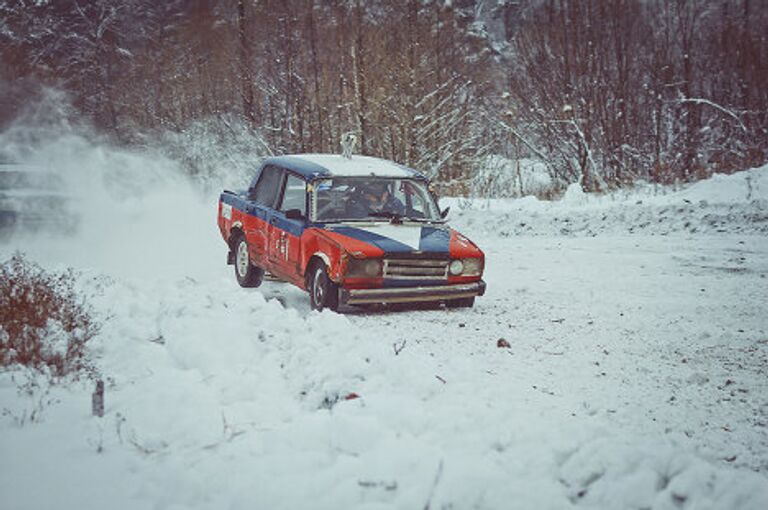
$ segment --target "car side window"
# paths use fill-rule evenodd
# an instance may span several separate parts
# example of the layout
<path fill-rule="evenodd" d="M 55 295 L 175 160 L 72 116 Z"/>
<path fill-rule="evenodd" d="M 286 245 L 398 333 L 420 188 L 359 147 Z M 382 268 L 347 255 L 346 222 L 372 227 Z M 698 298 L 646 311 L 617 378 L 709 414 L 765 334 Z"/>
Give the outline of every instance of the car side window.
<path fill-rule="evenodd" d="M 268 166 L 263 169 L 260 177 L 254 189 L 251 194 L 251 198 L 259 204 L 269 207 L 274 207 L 281 181 L 282 173 L 281 169 L 272 166 Z"/>
<path fill-rule="evenodd" d="M 302 215 L 306 217 L 306 185 L 305 181 L 289 173 L 286 179 L 283 195 L 279 209 L 280 211 L 284 212 L 292 209 L 296 209 L 300 211 Z"/>

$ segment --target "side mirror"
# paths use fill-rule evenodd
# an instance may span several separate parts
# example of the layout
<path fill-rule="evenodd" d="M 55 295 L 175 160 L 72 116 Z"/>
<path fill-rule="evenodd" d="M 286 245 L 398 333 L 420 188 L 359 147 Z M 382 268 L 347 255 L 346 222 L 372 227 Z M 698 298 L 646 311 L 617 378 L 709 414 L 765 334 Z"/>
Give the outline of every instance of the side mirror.
<path fill-rule="evenodd" d="M 446 218 L 450 211 L 450 206 L 441 211 L 441 218 L 444 219 Z"/>
<path fill-rule="evenodd" d="M 287 219 L 294 220 L 300 220 L 304 219 L 304 216 L 302 212 L 298 209 L 290 209 L 284 212 Z"/>

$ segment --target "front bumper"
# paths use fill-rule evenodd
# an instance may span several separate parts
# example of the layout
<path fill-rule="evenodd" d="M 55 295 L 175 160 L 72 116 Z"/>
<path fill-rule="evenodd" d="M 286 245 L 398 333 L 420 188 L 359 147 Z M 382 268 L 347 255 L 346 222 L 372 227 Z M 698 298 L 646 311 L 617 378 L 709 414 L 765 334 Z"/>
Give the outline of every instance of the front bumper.
<path fill-rule="evenodd" d="M 385 303 L 399 303 L 440 301 L 480 296 L 484 295 L 486 284 L 482 279 L 476 282 L 457 284 L 433 286 L 403 287 L 367 289 L 339 289 L 339 300 L 341 304 L 355 305 Z"/>

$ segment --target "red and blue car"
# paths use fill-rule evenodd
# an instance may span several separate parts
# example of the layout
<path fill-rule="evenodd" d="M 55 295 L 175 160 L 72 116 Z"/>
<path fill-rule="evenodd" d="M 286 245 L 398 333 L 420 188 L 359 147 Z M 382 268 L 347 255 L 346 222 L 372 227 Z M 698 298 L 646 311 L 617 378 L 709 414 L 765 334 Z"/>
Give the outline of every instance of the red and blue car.
<path fill-rule="evenodd" d="M 450 307 L 471 307 L 476 297 L 484 294 L 484 254 L 473 242 L 444 223 L 447 210 L 440 212 L 425 175 L 390 161 L 357 155 L 349 157 L 330 154 L 308 154 L 273 157 L 265 160 L 247 190 L 239 192 L 224 191 L 219 198 L 218 227 L 229 248 L 227 262 L 234 265 L 237 281 L 243 288 L 261 285 L 265 272 L 308 291 L 312 309 L 336 309 L 341 305 L 367 305 L 389 303 L 438 302 Z"/>

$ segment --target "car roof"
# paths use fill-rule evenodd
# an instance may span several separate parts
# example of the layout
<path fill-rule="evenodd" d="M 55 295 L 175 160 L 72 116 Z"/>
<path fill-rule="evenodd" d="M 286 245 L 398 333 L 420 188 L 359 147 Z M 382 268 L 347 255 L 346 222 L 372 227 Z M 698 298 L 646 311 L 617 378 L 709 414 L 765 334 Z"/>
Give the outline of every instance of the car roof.
<path fill-rule="evenodd" d="M 338 154 L 296 154 L 268 158 L 264 163 L 265 166 L 271 164 L 292 170 L 308 179 L 337 176 L 344 177 L 365 177 L 370 176 L 427 179 L 424 175 L 415 170 L 388 160 L 368 156 L 354 155 L 348 158 Z"/>

